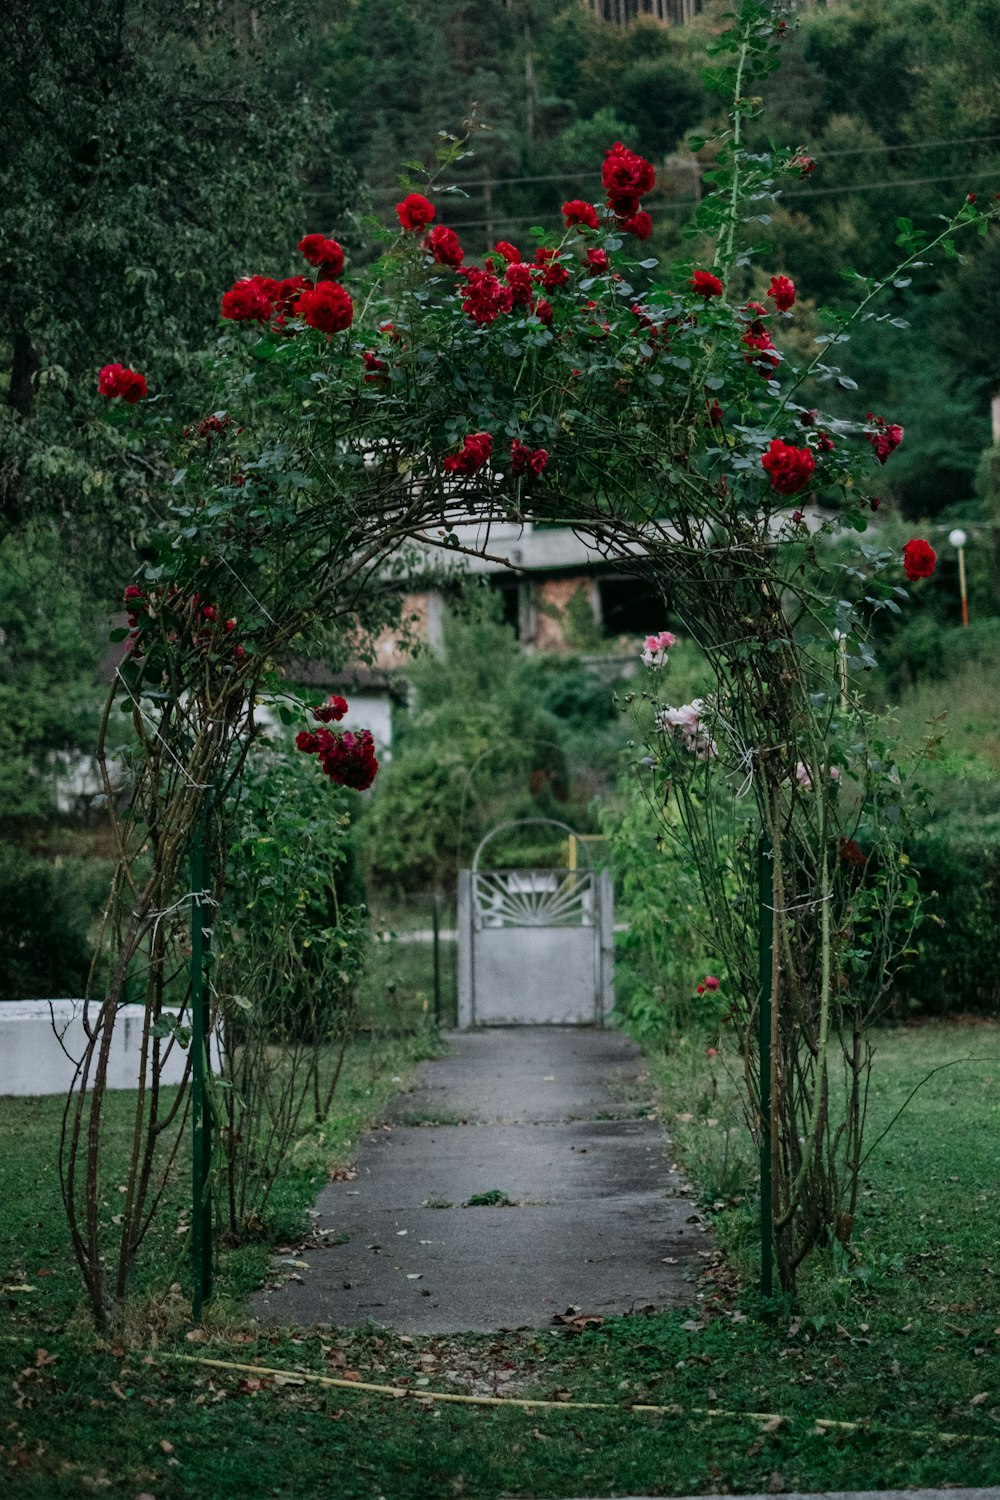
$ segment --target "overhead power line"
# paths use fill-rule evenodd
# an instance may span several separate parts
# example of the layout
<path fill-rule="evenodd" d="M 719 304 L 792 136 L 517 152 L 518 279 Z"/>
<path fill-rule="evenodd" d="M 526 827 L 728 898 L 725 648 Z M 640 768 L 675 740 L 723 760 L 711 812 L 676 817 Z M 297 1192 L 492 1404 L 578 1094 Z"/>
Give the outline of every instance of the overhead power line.
<path fill-rule="evenodd" d="M 972 137 L 946 138 L 908 143 L 890 144 L 877 143 L 851 148 L 839 148 L 809 152 L 819 162 L 828 158 L 905 151 L 919 151 L 1000 141 L 1000 133 Z M 460 184 L 463 188 L 515 186 L 549 182 L 578 181 L 595 176 L 594 167 L 567 170 L 559 173 L 510 177 L 490 177 L 466 180 Z M 374 194 L 394 196 L 401 190 L 395 186 L 374 186 L 369 190 Z M 679 165 L 695 167 L 696 159 L 693 155 L 688 162 Z"/>
<path fill-rule="evenodd" d="M 960 172 L 920 178 L 898 179 L 840 185 L 827 188 L 819 187 L 781 192 L 777 201 L 809 199 L 819 196 L 838 195 L 952 182 L 961 179 L 964 187 L 972 188 L 1000 180 L 1000 169 L 970 178 Z M 456 229 L 488 228 L 497 232 L 502 225 L 562 224 L 562 215 L 551 213 L 511 214 L 499 209 L 491 219 L 473 219 L 449 221 L 448 227 Z M 665 200 L 654 204 L 654 213 L 686 210 L 697 205 L 702 199 L 690 198 Z"/>

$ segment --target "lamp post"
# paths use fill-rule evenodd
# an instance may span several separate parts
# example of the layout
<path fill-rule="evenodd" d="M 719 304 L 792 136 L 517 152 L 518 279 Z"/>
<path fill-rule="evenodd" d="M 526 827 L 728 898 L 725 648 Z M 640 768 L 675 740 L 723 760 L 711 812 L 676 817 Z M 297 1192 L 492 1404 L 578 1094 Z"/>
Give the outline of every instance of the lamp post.
<path fill-rule="evenodd" d="M 841 712 L 846 714 L 848 706 L 847 644 L 847 633 L 835 628 L 832 634 L 837 647 L 837 656 Z"/>
<path fill-rule="evenodd" d="M 968 539 L 966 533 L 957 527 L 949 533 L 948 541 L 957 550 L 963 628 L 968 628 L 969 620 L 964 549 Z"/>

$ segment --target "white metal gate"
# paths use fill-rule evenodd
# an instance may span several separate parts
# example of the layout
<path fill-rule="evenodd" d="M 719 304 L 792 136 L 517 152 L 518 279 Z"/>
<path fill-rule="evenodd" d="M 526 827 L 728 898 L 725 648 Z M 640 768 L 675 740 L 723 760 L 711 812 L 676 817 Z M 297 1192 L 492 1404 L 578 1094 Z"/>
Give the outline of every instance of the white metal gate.
<path fill-rule="evenodd" d="M 550 819 L 528 819 L 499 825 L 479 844 L 470 869 L 460 872 L 458 899 L 458 1023 L 461 1028 L 523 1024 L 602 1025 L 613 1004 L 613 900 L 611 880 L 607 870 L 521 869 L 482 871 L 479 866 L 483 849 L 498 833 L 530 823 L 551 824 L 573 834 L 567 826 Z"/>

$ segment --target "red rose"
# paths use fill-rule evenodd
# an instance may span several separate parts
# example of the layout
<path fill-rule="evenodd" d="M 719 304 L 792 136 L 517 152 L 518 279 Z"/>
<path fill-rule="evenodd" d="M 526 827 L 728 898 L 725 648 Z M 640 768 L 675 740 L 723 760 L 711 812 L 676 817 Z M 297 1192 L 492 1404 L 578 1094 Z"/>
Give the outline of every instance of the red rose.
<path fill-rule="evenodd" d="M 879 463 L 884 465 L 888 458 L 903 441 L 903 428 L 898 424 L 888 424 L 884 417 L 868 413 L 869 420 L 875 423 L 875 431 L 865 434 L 873 449 Z"/>
<path fill-rule="evenodd" d="M 521 252 L 512 243 L 505 241 L 498 241 L 495 246 L 495 250 L 508 264 L 519 263 L 522 259 Z"/>
<path fill-rule="evenodd" d="M 514 305 L 525 306 L 531 306 L 533 288 L 531 267 L 522 263 L 516 262 L 507 266 L 504 275 L 504 279 L 511 290 Z"/>
<path fill-rule="evenodd" d="M 109 399 L 116 397 L 118 393 L 118 382 L 124 367 L 119 363 L 115 363 L 104 366 L 99 373 L 99 381 L 98 385 L 99 393 Z"/>
<path fill-rule="evenodd" d="M 816 165 L 816 161 L 804 153 L 799 152 L 791 158 L 788 164 L 790 169 L 798 170 L 800 176 L 804 178 L 809 176 L 814 172 Z"/>
<path fill-rule="evenodd" d="M 388 369 L 386 362 L 379 358 L 373 350 L 363 351 L 362 358 L 365 368 L 364 382 L 369 383 L 381 383 L 385 381 Z"/>
<path fill-rule="evenodd" d="M 533 311 L 535 316 L 539 319 L 542 324 L 547 327 L 551 325 L 553 320 L 553 310 L 550 303 L 543 298 L 539 298 L 535 304 Z"/>
<path fill-rule="evenodd" d="M 253 321 L 268 322 L 272 316 L 273 310 L 272 303 L 262 291 L 256 278 L 245 278 L 238 281 L 223 294 L 221 301 L 221 316 L 225 319 L 235 321 Z"/>
<path fill-rule="evenodd" d="M 537 477 L 543 472 L 548 462 L 548 450 L 540 449 L 530 450 L 521 440 L 514 438 L 511 447 L 512 472 L 516 476 L 531 474 Z"/>
<path fill-rule="evenodd" d="M 297 310 L 299 316 L 303 318 L 307 325 L 329 334 L 345 330 L 351 325 L 353 318 L 353 303 L 345 289 L 336 282 L 323 281 L 313 288 L 303 290 L 299 296 Z"/>
<path fill-rule="evenodd" d="M 834 450 L 835 446 L 833 438 L 828 433 L 822 432 L 819 434 L 817 446 L 819 452 L 830 452 Z"/>
<path fill-rule="evenodd" d="M 702 270 L 695 270 L 691 279 L 690 284 L 696 293 L 707 298 L 722 296 L 724 290 L 722 281 L 712 273 Z"/>
<path fill-rule="evenodd" d="M 121 399 L 130 404 L 135 404 L 147 394 L 147 386 L 145 378 L 142 374 L 116 363 L 103 367 L 100 372 L 98 385 L 99 393 L 109 399 Z"/>
<path fill-rule="evenodd" d="M 650 163 L 626 147 L 620 142 L 616 142 L 607 152 L 602 168 L 602 183 L 609 195 L 629 194 L 639 199 L 655 186 L 655 171 Z"/>
<path fill-rule="evenodd" d="M 812 452 L 807 448 L 800 448 L 787 444 L 779 437 L 771 441 L 768 451 L 762 457 L 762 466 L 768 474 L 773 488 L 782 495 L 793 495 L 807 486 L 814 472 L 815 462 Z"/>
<path fill-rule="evenodd" d="M 907 542 L 903 551 L 905 573 L 908 579 L 913 580 L 932 576 L 935 570 L 937 557 L 935 551 L 926 540 L 917 538 Z"/>
<path fill-rule="evenodd" d="M 609 268 L 608 256 L 603 249 L 592 247 L 587 250 L 586 262 L 589 269 L 597 273 L 607 272 Z"/>
<path fill-rule="evenodd" d="M 299 243 L 297 248 L 311 265 L 322 268 L 331 276 L 337 276 L 342 272 L 344 265 L 344 252 L 339 243 L 319 234 L 311 234 L 304 237 Z"/>
<path fill-rule="evenodd" d="M 541 284 L 546 291 L 555 291 L 566 285 L 569 280 L 569 272 L 560 262 L 560 254 L 558 250 L 549 248 L 539 248 L 535 258 L 535 264 L 542 268 Z"/>
<path fill-rule="evenodd" d="M 319 722 L 324 723 L 336 722 L 342 719 L 348 711 L 348 704 L 346 699 L 338 695 L 331 695 L 324 705 L 313 707 L 311 711 L 314 719 Z"/>
<path fill-rule="evenodd" d="M 442 463 L 443 470 L 450 473 L 474 474 L 488 463 L 492 453 L 492 435 L 487 432 L 468 434 L 459 454 L 445 457 Z"/>
<path fill-rule="evenodd" d="M 856 841 L 852 839 L 840 837 L 838 847 L 839 859 L 845 864 L 854 867 L 863 866 L 866 862 L 866 856 Z"/>
<path fill-rule="evenodd" d="M 314 733 L 307 731 L 300 731 L 295 738 L 296 748 L 305 753 L 315 753 L 318 748 L 318 741 L 317 737 Z"/>
<path fill-rule="evenodd" d="M 610 192 L 607 199 L 607 206 L 611 209 L 618 219 L 626 221 L 640 212 L 640 199 L 634 193 L 622 192 Z"/>
<path fill-rule="evenodd" d="M 564 216 L 566 227 L 570 228 L 578 225 L 597 230 L 599 221 L 596 210 L 592 205 L 582 200 L 570 200 L 563 204 L 561 211 Z"/>
<path fill-rule="evenodd" d="M 420 231 L 435 218 L 436 211 L 433 205 L 422 195 L 410 192 L 396 207 L 396 212 L 402 227 L 405 231 Z"/>
<path fill-rule="evenodd" d="M 630 215 L 621 226 L 622 230 L 633 235 L 641 241 L 648 239 L 652 231 L 652 219 L 647 211 L 639 211 Z"/>
<path fill-rule="evenodd" d="M 312 282 L 305 276 L 297 275 L 283 280 L 278 283 L 274 300 L 275 310 L 278 314 L 286 314 L 291 311 L 301 292 L 312 286 Z"/>
<path fill-rule="evenodd" d="M 783 275 L 772 276 L 767 295 L 774 300 L 779 311 L 788 311 L 795 302 L 796 294 L 795 287 L 791 279 Z"/>
<path fill-rule="evenodd" d="M 425 248 L 432 256 L 437 263 L 457 269 L 465 256 L 455 231 L 443 225 L 437 225 L 425 239 Z"/>
<path fill-rule="evenodd" d="M 741 342 L 751 351 L 744 356 L 746 363 L 750 364 L 761 374 L 765 376 L 781 362 L 776 349 L 768 334 L 764 331 L 758 332 L 749 329 L 741 336 Z"/>

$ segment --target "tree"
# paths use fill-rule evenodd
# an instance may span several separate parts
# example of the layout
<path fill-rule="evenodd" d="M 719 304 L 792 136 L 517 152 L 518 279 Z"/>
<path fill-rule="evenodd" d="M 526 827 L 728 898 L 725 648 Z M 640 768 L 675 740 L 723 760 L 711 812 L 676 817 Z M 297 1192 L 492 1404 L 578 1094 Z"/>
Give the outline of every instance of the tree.
<path fill-rule="evenodd" d="M 290 0 L 238 3 L 210 14 L 195 0 L 71 0 L 13 0 L 5 12 L 6 96 L 0 129 L 0 365 L 6 374 L 6 401 L 0 412 L 0 515 L 9 524 L 44 512 L 77 519 L 138 514 L 150 486 L 150 458 L 127 440 L 115 443 L 79 395 L 106 361 L 141 362 L 152 390 L 182 395 L 193 387 L 194 351 L 208 343 L 216 321 L 215 287 L 296 238 L 303 227 L 303 169 L 327 156 L 328 108 L 319 100 L 279 91 L 281 52 L 298 45 L 296 7 Z"/>

